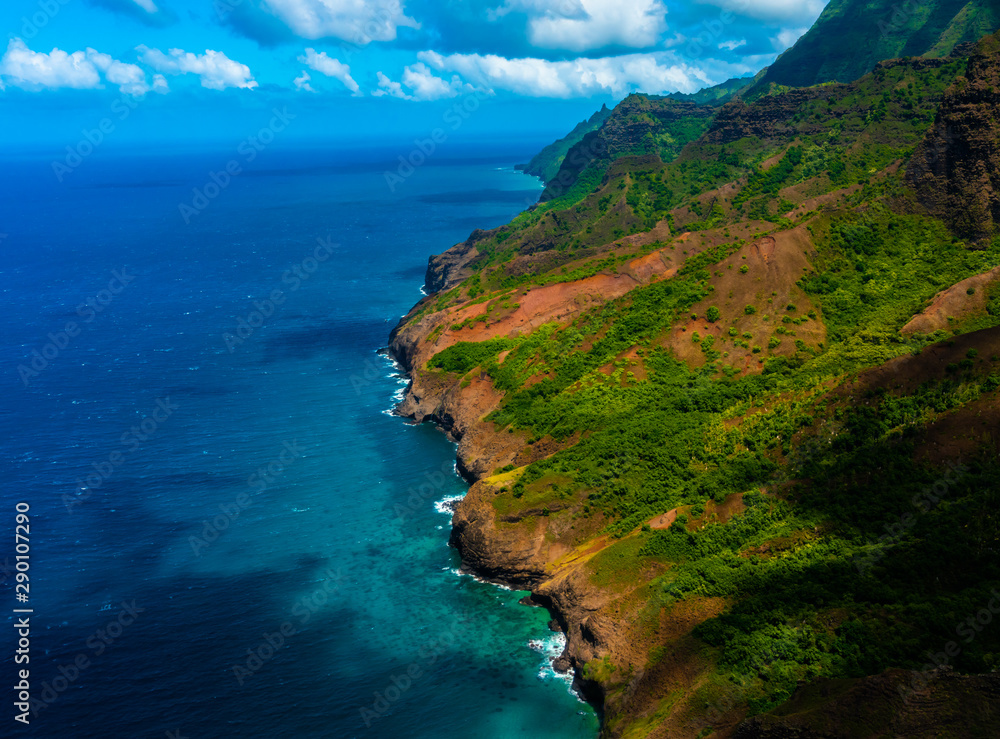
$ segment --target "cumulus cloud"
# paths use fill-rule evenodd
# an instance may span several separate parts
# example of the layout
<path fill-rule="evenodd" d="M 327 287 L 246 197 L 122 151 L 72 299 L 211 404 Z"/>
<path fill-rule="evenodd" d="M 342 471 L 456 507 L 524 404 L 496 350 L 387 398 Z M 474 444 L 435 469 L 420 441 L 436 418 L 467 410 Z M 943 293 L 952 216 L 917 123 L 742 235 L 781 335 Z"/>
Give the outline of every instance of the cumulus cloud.
<path fill-rule="evenodd" d="M 248 66 L 230 59 L 222 52 L 209 50 L 200 55 L 173 48 L 166 54 L 159 50 L 140 45 L 137 49 L 140 53 L 142 61 L 161 73 L 173 75 L 192 73 L 199 76 L 203 87 L 215 90 L 223 90 L 229 87 L 237 88 L 252 89 L 258 86 L 252 75 Z"/>
<path fill-rule="evenodd" d="M 475 91 L 473 86 L 463 82 L 458 75 L 453 75 L 450 81 L 434 75 L 431 69 L 426 66 L 423 61 L 405 68 L 402 79 L 403 84 L 411 89 L 413 98 L 419 100 L 431 100 L 454 97 L 460 94 Z"/>
<path fill-rule="evenodd" d="M 381 97 L 386 96 L 409 100 L 413 98 L 402 89 L 402 85 L 386 76 L 382 71 L 377 72 L 378 88 L 372 92 L 372 96 Z"/>
<path fill-rule="evenodd" d="M 371 93 L 376 97 L 389 96 L 407 100 L 424 101 L 456 97 L 457 95 L 476 91 L 475 87 L 463 81 L 458 75 L 452 75 L 450 81 L 438 76 L 422 61 L 404 68 L 402 79 L 402 83 L 394 81 L 382 72 L 378 72 L 378 88 Z"/>
<path fill-rule="evenodd" d="M 83 51 L 68 53 L 59 49 L 54 49 L 49 53 L 34 52 L 19 38 L 10 39 L 7 50 L 0 62 L 0 72 L 9 83 L 23 87 L 93 89 L 101 86 L 101 78 L 95 65 L 87 59 L 87 54 Z"/>
<path fill-rule="evenodd" d="M 298 35 L 312 40 L 331 36 L 359 45 L 365 45 L 373 41 L 391 41 L 395 39 L 399 27 L 420 28 L 419 24 L 405 14 L 402 2 L 397 0 L 304 0 L 266 0 L 262 5 Z"/>
<path fill-rule="evenodd" d="M 659 95 L 677 91 L 692 92 L 725 79 L 757 71 L 744 65 L 715 62 L 712 77 L 704 68 L 691 66 L 669 52 L 625 55 L 601 58 L 581 58 L 569 61 L 552 61 L 535 58 L 510 59 L 495 55 L 461 54 L 442 55 L 435 52 L 421 52 L 418 57 L 438 72 L 453 72 L 477 86 L 494 91 L 507 91 L 524 96 L 562 98 L 583 97 L 608 94 L 621 97 L 635 90 Z"/>
<path fill-rule="evenodd" d="M 634 0 L 630 3 L 619 0 L 572 0 L 565 8 L 566 12 L 546 8 L 541 14 L 530 17 L 528 25 L 529 40 L 537 47 L 581 52 L 615 45 L 632 48 L 646 48 L 656 45 L 667 27 L 665 18 L 667 10 L 661 0 Z M 536 3 L 530 5 L 562 5 L 562 3 Z M 574 6 L 579 3 L 579 12 Z"/>
<path fill-rule="evenodd" d="M 293 83 L 296 89 L 297 90 L 307 92 L 315 92 L 315 89 L 310 84 L 311 77 L 304 69 L 299 77 L 294 78 Z"/>
<path fill-rule="evenodd" d="M 48 53 L 31 51 L 21 38 L 10 39 L 6 52 L 0 61 L 0 75 L 6 82 L 22 88 L 37 90 L 47 88 L 96 89 L 104 87 L 104 81 L 117 87 L 121 92 L 138 96 L 150 91 L 161 92 L 166 91 L 165 79 L 160 75 L 155 75 L 151 86 L 147 81 L 145 72 L 136 65 L 122 62 L 91 48 L 70 53 L 57 48 Z"/>
<path fill-rule="evenodd" d="M 350 74 L 350 67 L 336 59 L 329 57 L 326 52 L 317 52 L 312 48 L 306 48 L 304 54 L 298 57 L 298 61 L 316 71 L 340 81 L 356 96 L 361 95 L 360 87 Z"/>
<path fill-rule="evenodd" d="M 113 59 L 110 55 L 101 53 L 88 47 L 86 54 L 88 59 L 96 68 L 102 72 L 109 83 L 117 85 L 122 92 L 133 95 L 142 95 L 150 89 L 146 81 L 146 75 L 138 66 Z M 162 75 L 157 75 L 158 79 L 165 81 Z"/>

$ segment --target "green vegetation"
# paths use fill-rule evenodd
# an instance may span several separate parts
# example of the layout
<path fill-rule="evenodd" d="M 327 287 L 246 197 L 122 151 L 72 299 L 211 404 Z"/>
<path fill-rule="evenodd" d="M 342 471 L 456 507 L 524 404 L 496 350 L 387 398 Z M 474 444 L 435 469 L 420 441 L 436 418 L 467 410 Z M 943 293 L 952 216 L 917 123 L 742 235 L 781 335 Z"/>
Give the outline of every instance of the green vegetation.
<path fill-rule="evenodd" d="M 964 60 L 886 64 L 850 85 L 828 84 L 791 97 L 726 108 L 736 122 L 700 136 L 709 119 L 672 120 L 663 101 L 633 95 L 590 137 L 631 126 L 637 138 L 617 141 L 618 152 L 590 160 L 568 190 L 478 242 L 473 277 L 435 303 L 435 311 L 470 300 L 487 302 L 487 324 L 532 288 L 582 280 L 601 272 L 637 275 L 634 259 L 660 250 L 664 269 L 613 300 L 588 285 L 574 308 L 518 337 L 454 345 L 431 358 L 430 369 L 465 375 L 477 367 L 504 397 L 487 417 L 498 433 L 521 432 L 534 463 L 506 467 L 490 501 L 507 528 L 545 526 L 546 536 L 581 557 L 593 585 L 641 601 L 636 632 L 650 641 L 650 664 L 626 666 L 606 657 L 588 662 L 585 674 L 622 698 L 642 668 L 665 664 L 677 642 L 658 643 L 660 626 L 676 608 L 685 620 L 706 608 L 701 622 L 688 636 L 709 671 L 705 685 L 741 685 L 740 704 L 752 714 L 773 709 L 802 684 L 820 678 L 854 678 L 896 667 L 922 670 L 928 652 L 942 649 L 964 616 L 976 613 L 1000 584 L 1000 475 L 993 422 L 1000 382 L 996 327 L 1000 326 L 1000 286 L 956 291 L 968 302 L 953 316 L 934 315 L 939 293 L 1000 263 L 1000 237 L 970 246 L 921 210 L 904 177 L 907 160 L 928 131 L 946 89 L 966 70 Z M 954 660 L 955 669 L 979 673 L 1000 669 L 1000 630 L 979 632 Z M 939 1 L 926 28 L 961 38 L 980 5 L 966 3 L 962 20 Z M 902 329 L 928 307 L 927 320 L 945 326 L 929 336 Z M 834 0 L 823 16 L 830 22 L 858 3 Z M 655 520 L 674 510 L 674 525 L 659 530 Z M 760 110 L 767 140 L 753 134 Z M 655 228 L 656 238 L 622 239 Z"/>
<path fill-rule="evenodd" d="M 850 0 L 833 0 L 810 31 L 769 68 L 757 85 L 746 96 L 752 100 L 776 86 L 804 87 L 832 81 L 850 82 L 869 72 L 880 60 L 927 54 L 946 57 L 959 43 L 975 41 L 1000 26 L 1000 13 L 990 0 L 925 0 L 910 7 L 891 0 L 869 0 L 865 2 Z"/>
<path fill-rule="evenodd" d="M 751 176 L 747 184 L 740 192 L 734 200 L 734 204 L 739 205 L 757 196 L 776 196 L 778 192 L 790 179 L 793 173 L 803 160 L 803 147 L 793 146 L 787 151 L 778 164 L 768 169 L 755 171 Z"/>
<path fill-rule="evenodd" d="M 484 342 L 460 342 L 439 353 L 433 357 L 429 364 L 433 368 L 460 374 L 464 374 L 481 365 L 487 360 L 495 358 L 497 354 L 516 345 L 516 341 L 508 339 L 500 338 Z"/>
<path fill-rule="evenodd" d="M 856 213 L 833 221 L 820 243 L 818 270 L 801 279 L 800 286 L 822 306 L 832 350 L 816 364 L 818 369 L 834 372 L 879 363 L 922 345 L 920 340 L 905 340 L 898 331 L 939 291 L 971 275 L 987 271 L 1000 260 L 1000 243 L 985 250 L 973 250 L 954 240 L 940 222 L 920 217 L 896 215 L 879 208 L 871 208 L 863 216 Z"/>

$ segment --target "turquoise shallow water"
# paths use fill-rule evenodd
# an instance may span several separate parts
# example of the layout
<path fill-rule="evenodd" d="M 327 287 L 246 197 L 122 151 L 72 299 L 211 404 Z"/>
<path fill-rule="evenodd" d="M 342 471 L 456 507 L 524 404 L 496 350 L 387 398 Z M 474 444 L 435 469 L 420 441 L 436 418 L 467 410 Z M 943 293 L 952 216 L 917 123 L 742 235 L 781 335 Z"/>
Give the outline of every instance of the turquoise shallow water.
<path fill-rule="evenodd" d="M 465 237 L 472 228 L 502 224 L 538 195 L 540 184 L 511 168 L 526 152 L 469 149 L 462 158 L 428 164 L 392 193 L 382 173 L 397 152 L 269 151 L 186 225 L 176 207 L 231 155 L 213 151 L 90 160 L 60 186 L 43 160 L 5 161 L 0 282 L 8 312 L 0 332 L 6 378 L 0 432 L 8 472 L 0 512 L 25 499 L 32 506 L 32 680 L 38 711 L 25 735 L 89 737 L 161 737 L 170 730 L 189 737 L 594 737 L 598 719 L 547 666 L 560 643 L 547 629 L 548 613 L 517 604 L 522 595 L 457 575 L 458 558 L 447 546 L 449 513 L 436 503 L 466 491 L 453 466 L 454 447 L 436 428 L 408 424 L 388 413 L 402 383 L 391 363 L 377 354 L 394 322 L 419 298 L 426 257 Z M 26 384 L 18 370 L 70 322 L 80 329 Z M 92 313 L 115 271 L 129 283 Z M 14 675 L 10 636 L 3 641 L 4 675 Z M 70 680 L 63 669 L 81 654 L 88 664 Z M 337 243 L 324 262 L 311 263 L 320 244 Z M 135 615 L 121 619 L 123 601 Z M 281 304 L 266 306 L 277 289 Z"/>

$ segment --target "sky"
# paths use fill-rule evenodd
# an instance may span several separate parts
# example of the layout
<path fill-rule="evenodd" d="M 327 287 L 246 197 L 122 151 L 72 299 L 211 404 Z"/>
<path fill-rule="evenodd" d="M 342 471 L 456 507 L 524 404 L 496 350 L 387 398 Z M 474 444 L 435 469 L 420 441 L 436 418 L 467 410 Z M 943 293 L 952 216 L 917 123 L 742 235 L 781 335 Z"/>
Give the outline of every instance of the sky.
<path fill-rule="evenodd" d="M 612 105 L 633 91 L 657 94 L 694 91 L 732 78 L 754 74 L 794 43 L 821 13 L 828 0 L 2 0 L 0 28 L 7 32 L 0 64 L 0 147 L 6 149 L 62 141 L 79 133 L 114 126 L 118 143 L 225 140 L 270 123 L 276 110 L 294 117 L 287 136 L 297 139 L 373 140 L 421 135 L 444 125 L 470 137 L 546 136 L 563 133 L 604 104 Z"/>

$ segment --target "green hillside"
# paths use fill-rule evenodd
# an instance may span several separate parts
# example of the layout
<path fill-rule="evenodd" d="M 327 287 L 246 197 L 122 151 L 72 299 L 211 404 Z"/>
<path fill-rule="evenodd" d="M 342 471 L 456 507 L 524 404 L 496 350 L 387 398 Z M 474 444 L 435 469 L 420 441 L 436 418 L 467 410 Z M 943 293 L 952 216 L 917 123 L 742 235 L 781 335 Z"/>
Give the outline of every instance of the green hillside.
<path fill-rule="evenodd" d="M 804 87 L 830 81 L 850 82 L 870 72 L 880 60 L 910 56 L 948 56 L 958 44 L 973 42 L 1000 26 L 1000 7 L 990 0 L 925 0 L 919 2 L 901 3 L 894 0 L 832 0 L 814 26 L 790 49 L 771 65 L 751 95 L 759 94 L 775 86 Z"/>
<path fill-rule="evenodd" d="M 467 279 L 442 281 L 444 289 L 421 302 L 394 333 L 393 349 L 414 376 L 413 396 L 434 420 L 461 418 L 467 403 L 476 411 L 461 435 L 477 450 L 461 462 L 479 480 L 457 512 L 454 543 L 473 566 L 499 577 L 514 570 L 567 623 L 571 661 L 605 706 L 604 736 L 767 737 L 990 736 L 997 723 L 988 708 L 1000 662 L 1000 630 L 978 629 L 947 661 L 957 672 L 987 675 L 976 682 L 935 681 L 928 659 L 955 638 L 956 625 L 982 611 L 1000 585 L 1000 220 L 995 176 L 978 165 L 996 152 L 995 122 L 1000 119 L 1000 36 L 954 55 L 886 62 L 851 82 L 790 90 L 717 108 L 631 95 L 591 137 L 605 140 L 569 191 L 458 247 Z M 927 51 L 953 23 L 954 13 L 910 44 Z M 820 23 L 830 26 L 842 3 L 834 3 Z"/>

